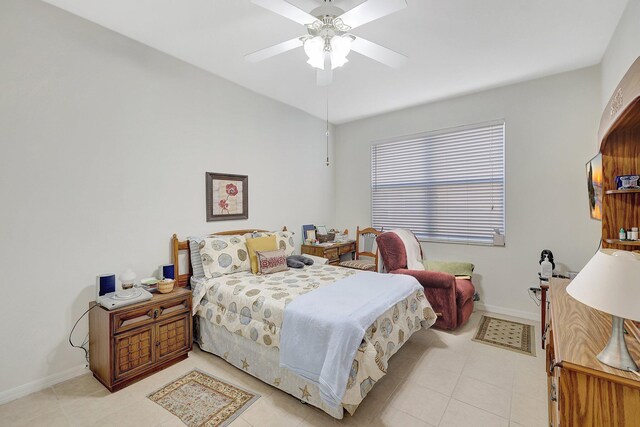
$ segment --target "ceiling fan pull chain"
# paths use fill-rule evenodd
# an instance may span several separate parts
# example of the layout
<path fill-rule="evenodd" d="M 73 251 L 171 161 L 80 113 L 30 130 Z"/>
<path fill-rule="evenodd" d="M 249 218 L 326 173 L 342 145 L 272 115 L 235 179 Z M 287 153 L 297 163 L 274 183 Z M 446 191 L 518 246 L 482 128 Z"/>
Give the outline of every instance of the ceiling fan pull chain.
<path fill-rule="evenodd" d="M 330 166 L 329 155 L 329 139 L 330 135 L 329 128 L 329 86 L 327 86 L 326 95 L 326 167 Z"/>

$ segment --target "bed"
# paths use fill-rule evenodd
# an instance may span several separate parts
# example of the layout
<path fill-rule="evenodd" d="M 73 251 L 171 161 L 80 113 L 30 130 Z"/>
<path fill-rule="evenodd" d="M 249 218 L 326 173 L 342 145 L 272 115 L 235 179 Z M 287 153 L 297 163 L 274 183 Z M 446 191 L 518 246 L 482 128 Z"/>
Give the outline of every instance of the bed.
<path fill-rule="evenodd" d="M 372 388 L 386 373 L 389 359 L 397 352 L 412 334 L 422 328 L 431 326 L 437 318 L 421 289 L 392 305 L 369 326 L 352 362 L 341 403 L 337 407 L 329 404 L 321 397 L 319 388 L 316 384 L 280 367 L 280 334 L 287 305 L 298 298 L 315 290 L 362 273 L 357 270 L 328 265 L 315 265 L 259 276 L 247 271 L 242 271 L 210 278 L 192 278 L 191 263 L 187 262 L 188 273 L 183 274 L 175 273 L 180 286 L 189 284 L 193 292 L 194 339 L 203 350 L 214 354 L 262 381 L 319 408 L 335 418 L 342 419 L 345 410 L 352 415 Z M 173 245 L 174 263 L 178 269 L 179 252 L 185 252 L 189 260 L 191 255 L 188 241 L 180 241 L 174 234 Z M 248 230 L 234 230 L 214 235 L 241 235 L 252 231 Z"/>

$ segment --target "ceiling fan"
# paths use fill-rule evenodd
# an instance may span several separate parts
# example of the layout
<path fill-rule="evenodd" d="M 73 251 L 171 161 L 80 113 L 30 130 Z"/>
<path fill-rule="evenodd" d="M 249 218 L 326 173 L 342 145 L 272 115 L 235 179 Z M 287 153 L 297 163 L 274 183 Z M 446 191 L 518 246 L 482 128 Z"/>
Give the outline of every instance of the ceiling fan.
<path fill-rule="evenodd" d="M 325 0 L 325 4 L 308 13 L 284 0 L 252 0 L 253 3 L 307 27 L 307 34 L 246 55 L 245 59 L 251 62 L 257 62 L 302 46 L 308 57 L 307 63 L 317 69 L 317 85 L 329 85 L 332 81 L 332 70 L 348 62 L 347 55 L 352 50 L 388 66 L 396 68 L 404 64 L 408 57 L 350 33 L 350 31 L 360 26 L 400 10 L 407 6 L 406 0 L 368 0 L 347 11 L 331 4 L 331 0 Z"/>

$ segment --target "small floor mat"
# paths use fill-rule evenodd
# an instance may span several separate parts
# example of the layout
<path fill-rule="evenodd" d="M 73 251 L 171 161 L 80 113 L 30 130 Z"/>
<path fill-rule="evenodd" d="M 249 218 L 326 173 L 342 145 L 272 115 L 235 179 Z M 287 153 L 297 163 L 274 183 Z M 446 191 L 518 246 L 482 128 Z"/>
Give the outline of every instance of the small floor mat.
<path fill-rule="evenodd" d="M 189 427 L 223 427 L 228 425 L 261 396 L 256 393 L 250 392 L 198 370 L 192 371 L 147 396 L 150 399 L 179 418 Z"/>
<path fill-rule="evenodd" d="M 495 318 L 483 315 L 473 341 L 481 342 L 490 345 L 535 357 L 534 333 L 535 329 L 533 325 L 525 324 L 513 321 Z"/>

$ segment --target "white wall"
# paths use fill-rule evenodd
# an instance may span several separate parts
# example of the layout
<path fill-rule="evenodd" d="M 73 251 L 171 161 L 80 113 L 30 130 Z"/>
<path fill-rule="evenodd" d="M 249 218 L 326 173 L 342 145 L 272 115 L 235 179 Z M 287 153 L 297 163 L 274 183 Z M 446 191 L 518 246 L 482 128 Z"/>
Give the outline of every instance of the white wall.
<path fill-rule="evenodd" d="M 242 228 L 275 228 L 285 225 L 297 232 L 305 222 L 333 224 L 333 169 L 325 167 L 324 123 L 315 117 L 258 95 L 37 0 L 3 0 L 0 5 L 0 256 L 2 280 L 0 303 L 0 400 L 75 373 L 84 360 L 81 350 L 70 348 L 66 340 L 74 321 L 87 307 L 93 295 L 96 273 L 120 272 L 131 265 L 140 278 L 152 275 L 156 266 L 170 261 L 170 236 Z M 250 218 L 244 221 L 209 223 L 205 221 L 204 171 L 249 174 Z M 79 343 L 88 329 L 86 317 L 74 339 Z"/>
<path fill-rule="evenodd" d="M 605 107 L 616 87 L 626 72 L 633 63 L 640 55 L 640 0 L 629 0 L 626 8 L 606 50 L 602 60 L 601 107 Z"/>
<path fill-rule="evenodd" d="M 585 164 L 596 152 L 596 135 L 599 119 L 599 67 L 580 70 L 444 101 L 420 106 L 342 125 L 336 130 L 336 224 L 353 229 L 370 224 L 370 146 L 373 141 L 399 136 L 498 119 L 506 120 L 506 247 L 491 247 L 436 243 L 424 243 L 425 255 L 433 259 L 470 261 L 476 265 L 474 282 L 482 298 L 482 303 L 491 309 L 510 314 L 538 317 L 538 309 L 527 294 L 528 288 L 537 284 L 538 259 L 541 249 L 551 249 L 561 269 L 580 269 L 598 247 L 601 223 L 589 219 L 585 179 Z"/>

